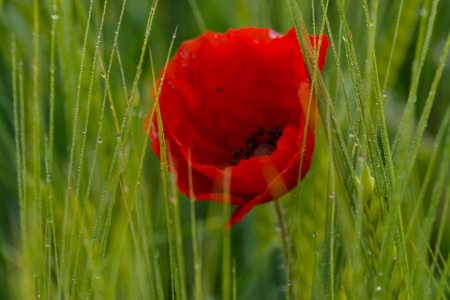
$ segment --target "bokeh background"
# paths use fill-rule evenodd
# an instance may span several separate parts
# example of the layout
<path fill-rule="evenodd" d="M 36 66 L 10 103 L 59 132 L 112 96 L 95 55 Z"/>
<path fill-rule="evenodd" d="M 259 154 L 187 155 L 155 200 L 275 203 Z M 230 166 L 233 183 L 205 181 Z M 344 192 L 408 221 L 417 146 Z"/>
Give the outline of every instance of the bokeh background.
<path fill-rule="evenodd" d="M 26 268 L 22 249 L 13 108 L 13 90 L 12 43 L 15 38 L 17 60 L 23 62 L 23 86 L 26 140 L 25 155 L 30 158 L 25 168 L 27 174 L 33 172 L 33 61 L 34 2 L 30 0 L 0 0 L 0 299 L 23 299 L 29 286 L 24 283 Z M 41 161 L 41 194 L 45 195 L 45 145 L 49 134 L 50 56 L 52 21 L 56 18 L 55 89 L 55 104 L 52 190 L 56 242 L 60 248 L 63 229 L 64 208 L 79 71 L 90 2 L 82 0 L 57 1 L 57 14 L 52 14 L 53 0 L 39 0 L 37 10 L 39 17 L 39 59 L 37 91 Z M 230 28 L 253 27 L 268 27 L 284 34 L 293 25 L 286 0 L 159 0 L 149 38 L 155 73 L 159 73 L 165 62 L 174 31 L 177 30 L 171 57 L 183 41 L 195 38 L 207 30 L 224 33 Z M 231 258 L 235 268 L 238 299 L 281 299 L 285 297 L 286 285 L 285 265 L 278 223 L 273 202 L 258 207 L 231 229 Z M 127 146 L 127 167 L 132 179 L 130 183 L 123 182 L 119 189 L 125 190 L 137 180 L 141 181 L 136 198 L 136 208 L 132 215 L 139 238 L 149 237 L 152 230 L 166 299 L 170 299 L 170 273 L 167 228 L 158 157 L 146 147 L 142 181 L 137 178 L 138 163 L 135 154 L 140 155 L 145 136 L 140 125 L 153 104 L 150 92 L 153 86 L 150 58 L 147 50 L 132 113 L 132 138 Z M 77 183 L 77 170 L 82 167 L 78 205 L 82 208 L 95 150 L 105 83 L 99 61 L 92 72 L 93 58 L 104 5 L 104 0 L 93 0 L 92 18 L 89 27 L 85 59 L 80 87 L 80 107 L 71 186 Z M 326 141 L 321 130 L 316 148 L 313 165 L 302 185 L 300 222 L 303 234 L 299 244 L 301 285 L 305 290 L 305 299 L 310 298 L 310 290 L 323 257 L 328 197 L 327 187 L 328 159 Z M 384 101 L 387 127 L 390 138 L 394 138 L 408 97 L 420 23 L 428 21 L 431 1 L 407 0 L 404 5 Z M 129 199 L 118 191 L 113 212 L 100 291 L 117 299 L 142 299 L 138 261 L 132 232 L 128 229 L 121 256 L 115 251 L 122 243 L 121 234 L 127 219 L 126 204 Z M 202 264 L 202 293 L 205 299 L 219 299 L 222 293 L 223 209 L 222 204 L 204 201 L 195 204 L 199 247 Z M 82 281 L 88 246 L 116 143 L 116 129 L 108 98 L 103 125 L 91 191 L 88 197 L 85 224 L 87 231 L 82 233 L 80 263 L 75 279 Z M 126 91 L 129 95 L 140 58 L 146 25 L 152 2 L 143 0 L 127 0 L 117 44 L 120 55 Z M 442 0 L 439 5 L 429 49 L 421 77 L 416 104 L 416 118 L 420 116 L 450 28 L 450 2 Z M 419 187 L 425 173 L 434 139 L 449 103 L 450 95 L 450 63 L 446 64 L 410 183 Z M 377 14 L 375 47 L 380 81 L 384 82 L 392 44 L 400 0 L 380 0 Z M 345 7 L 361 70 L 364 72 L 367 61 L 368 37 L 362 0 L 346 0 Z M 178 198 L 188 298 L 193 298 L 194 284 L 190 214 L 190 204 L 186 196 L 179 194 Z M 99 57 L 107 70 L 122 4 L 120 0 L 108 0 L 98 51 Z M 348 124 L 341 90 L 336 94 L 336 64 L 330 47 L 323 75 L 333 99 L 337 99 L 337 112 L 342 131 L 348 135 Z M 126 98 L 120 65 L 115 55 L 112 65 L 109 87 L 119 123 L 125 113 Z M 310 34 L 320 31 L 323 11 L 319 1 L 305 1 L 298 1 Z M 346 84 L 351 92 L 351 83 L 344 48 L 338 40 L 340 25 L 336 1 L 330 1 L 328 11 L 334 41 L 341 46 L 341 62 Z M 80 155 L 91 73 L 93 81 L 85 157 L 80 163 Z M 294 197 L 292 192 L 282 199 L 288 220 L 295 210 Z M 402 210 L 406 227 L 411 221 L 412 201 L 404 201 Z M 421 220 L 425 214 L 433 187 L 430 183 L 420 216 Z M 450 239 L 444 238 L 440 249 L 445 258 L 450 248 Z M 152 247 L 149 242 L 138 249 L 144 258 Z M 437 213 L 436 229 L 442 220 L 447 223 L 450 218 Z M 118 270 L 117 284 L 112 287 L 112 274 L 116 266 Z M 338 215 L 337 228 L 345 221 L 345 214 Z M 350 105 L 356 110 L 354 95 L 350 92 Z M 70 202 L 69 215 L 71 221 L 74 204 Z M 444 237 L 450 237 L 450 227 L 446 226 Z M 75 298 L 80 297 L 80 291 L 75 289 Z M 30 196 L 35 182 L 28 187 Z M 415 199 L 413 192 L 404 197 Z M 346 240 L 337 236 L 338 244 Z M 434 245 L 434 237 L 430 242 L 430 248 Z M 431 181 L 436 179 L 436 169 Z"/>

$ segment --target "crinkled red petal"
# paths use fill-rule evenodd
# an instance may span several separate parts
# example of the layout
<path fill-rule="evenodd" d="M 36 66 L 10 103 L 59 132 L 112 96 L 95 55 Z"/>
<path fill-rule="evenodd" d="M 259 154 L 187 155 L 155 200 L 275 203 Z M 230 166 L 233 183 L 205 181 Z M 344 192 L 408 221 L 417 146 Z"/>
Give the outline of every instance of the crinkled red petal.
<path fill-rule="evenodd" d="M 209 32 L 193 40 L 184 42 L 173 59 L 168 64 L 159 102 L 165 135 L 173 164 L 170 169 L 176 174 L 177 185 L 182 193 L 189 194 L 188 169 L 188 148 L 191 152 L 193 188 L 196 200 L 213 200 L 221 202 L 229 198 L 231 203 L 238 205 L 229 224 L 239 221 L 254 205 L 272 200 L 296 185 L 299 172 L 301 142 L 303 138 L 306 111 L 309 105 L 311 111 L 309 126 L 311 132 L 316 126 L 317 112 L 314 98 L 310 93 L 310 82 L 295 32 L 292 28 L 285 36 L 268 29 L 246 28 L 248 29 L 230 30 L 224 34 Z M 277 125 L 284 131 L 275 150 L 270 157 L 265 155 L 240 161 L 237 166 L 230 166 L 233 150 L 244 145 L 245 138 L 260 127 L 272 129 Z M 315 140 L 309 130 L 301 173 L 303 177 L 308 170 Z M 159 156 L 159 141 L 156 126 L 152 126 L 150 133 L 152 150 Z M 329 40 L 323 35 L 318 64 L 322 71 Z M 224 174 L 231 174 L 231 191 L 224 191 Z M 144 130 L 147 130 L 150 119 L 150 113 L 144 121 Z M 310 37 L 312 45 L 318 44 L 319 37 Z"/>

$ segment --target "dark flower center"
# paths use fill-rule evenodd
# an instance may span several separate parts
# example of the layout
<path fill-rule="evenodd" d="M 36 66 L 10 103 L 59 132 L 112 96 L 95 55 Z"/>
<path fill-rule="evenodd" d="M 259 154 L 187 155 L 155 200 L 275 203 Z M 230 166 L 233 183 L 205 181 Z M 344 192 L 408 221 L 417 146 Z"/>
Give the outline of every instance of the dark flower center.
<path fill-rule="evenodd" d="M 258 157 L 262 155 L 266 155 L 270 156 L 277 148 L 277 143 L 282 134 L 282 132 L 277 125 L 273 130 L 269 129 L 265 129 L 260 126 L 258 130 L 251 133 L 251 135 L 245 138 L 245 144 L 244 148 L 240 147 L 236 148 L 233 152 L 232 164 L 236 166 L 238 162 L 243 159 L 247 159 L 253 156 Z"/>

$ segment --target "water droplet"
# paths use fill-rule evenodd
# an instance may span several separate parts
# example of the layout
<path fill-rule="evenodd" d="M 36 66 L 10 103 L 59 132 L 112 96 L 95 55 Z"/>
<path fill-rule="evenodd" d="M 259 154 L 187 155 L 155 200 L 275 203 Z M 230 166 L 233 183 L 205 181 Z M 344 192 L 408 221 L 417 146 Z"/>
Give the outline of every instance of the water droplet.
<path fill-rule="evenodd" d="M 382 97 L 385 98 L 387 97 L 387 92 L 385 89 L 382 94 Z"/>
<path fill-rule="evenodd" d="M 377 288 L 377 291 L 381 291 L 381 286 L 377 286 L 376 290 Z"/>
<path fill-rule="evenodd" d="M 173 40 L 174 39 L 176 38 L 176 34 L 174 33 L 172 36 Z"/>
<path fill-rule="evenodd" d="M 120 138 L 120 133 L 118 133 L 117 135 L 117 139 L 119 142 Z"/>
<path fill-rule="evenodd" d="M 315 231 L 314 233 L 313 231 L 312 236 L 315 237 L 316 235 Z"/>
<path fill-rule="evenodd" d="M 99 137 L 97 141 L 99 142 L 97 143 L 102 143 L 103 141 L 101 137 Z"/>
<path fill-rule="evenodd" d="M 105 76 L 103 72 L 101 75 L 102 78 L 105 78 Z"/>
<path fill-rule="evenodd" d="M 56 19 L 55 20 L 59 18 L 59 16 L 55 14 L 52 14 L 52 19 Z"/>
<path fill-rule="evenodd" d="M 425 17 L 429 14 L 428 13 L 427 9 L 423 8 L 419 11 L 420 16 Z"/>
<path fill-rule="evenodd" d="M 83 132 L 83 134 L 86 134 L 86 129 L 84 129 Z"/>

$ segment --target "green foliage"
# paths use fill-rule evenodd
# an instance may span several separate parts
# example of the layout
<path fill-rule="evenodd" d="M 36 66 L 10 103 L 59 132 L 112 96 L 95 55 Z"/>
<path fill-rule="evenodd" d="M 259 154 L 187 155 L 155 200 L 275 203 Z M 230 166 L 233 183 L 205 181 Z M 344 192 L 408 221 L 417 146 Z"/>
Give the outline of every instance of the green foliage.
<path fill-rule="evenodd" d="M 450 2 L 437 0 L 385 1 L 374 0 L 250 1 L 190 0 L 122 1 L 0 0 L 0 139 L 0 299 L 210 299 L 450 299 L 450 183 L 450 97 L 448 54 L 450 47 Z M 178 192 L 168 168 L 171 163 L 165 143 L 161 143 L 161 162 L 149 149 L 148 128 L 142 129 L 143 118 L 150 112 L 162 127 L 158 99 L 160 89 L 155 79 L 181 43 L 208 30 L 219 31 L 248 26 L 269 27 L 283 33 L 294 25 L 313 86 L 310 97 L 317 100 L 321 124 L 316 133 L 316 147 L 310 172 L 297 187 L 274 203 L 259 206 L 229 231 L 223 226 L 233 208 L 228 204 L 209 201 L 194 202 Z M 331 42 L 323 74 L 318 71 L 315 49 L 322 45 L 311 45 L 305 34 L 326 34 Z M 159 131 L 161 142 L 165 132 Z"/>

